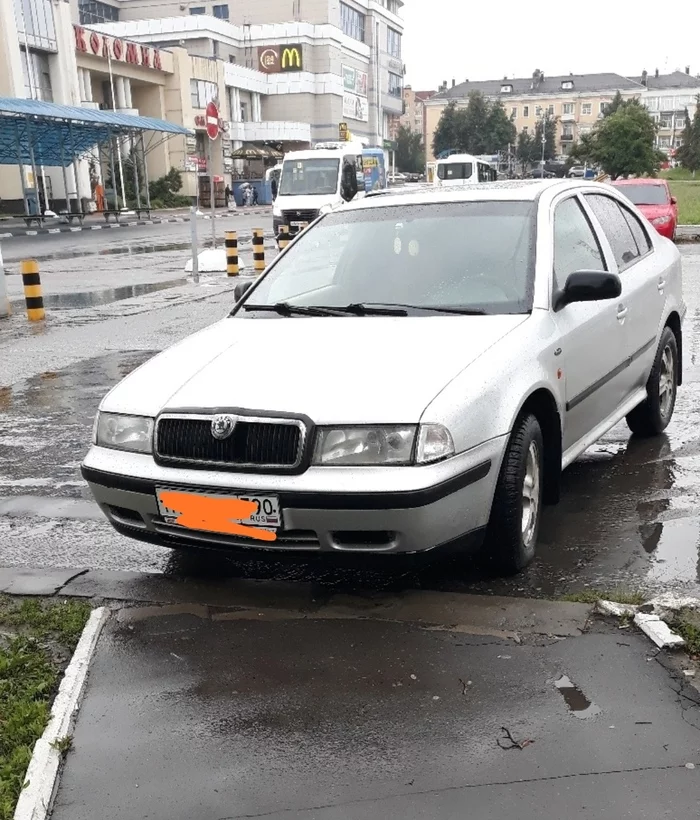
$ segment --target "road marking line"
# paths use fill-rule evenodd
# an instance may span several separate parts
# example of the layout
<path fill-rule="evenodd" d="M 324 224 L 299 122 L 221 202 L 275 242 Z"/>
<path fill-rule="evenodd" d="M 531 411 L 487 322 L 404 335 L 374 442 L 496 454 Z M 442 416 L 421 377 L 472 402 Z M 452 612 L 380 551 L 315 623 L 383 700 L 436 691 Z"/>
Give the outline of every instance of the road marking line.
<path fill-rule="evenodd" d="M 51 710 L 51 717 L 42 737 L 36 742 L 25 777 L 26 786 L 20 794 L 13 820 L 45 820 L 50 814 L 58 783 L 59 770 L 62 762 L 62 754 L 55 746 L 56 742 L 71 735 L 85 688 L 89 665 L 93 657 L 101 631 L 110 614 L 108 608 L 100 607 L 92 612 L 71 660 L 65 672 Z"/>

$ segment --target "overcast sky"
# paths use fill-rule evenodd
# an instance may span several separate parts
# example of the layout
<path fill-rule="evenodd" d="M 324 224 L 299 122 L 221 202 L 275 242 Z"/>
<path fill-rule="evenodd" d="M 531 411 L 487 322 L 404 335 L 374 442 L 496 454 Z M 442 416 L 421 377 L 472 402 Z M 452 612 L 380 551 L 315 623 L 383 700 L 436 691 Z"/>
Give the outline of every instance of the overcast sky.
<path fill-rule="evenodd" d="M 507 76 L 529 77 L 537 67 L 549 76 L 572 73 L 615 72 L 625 76 L 638 75 L 645 69 L 651 73 L 658 67 L 663 74 L 690 64 L 692 75 L 700 73 L 700 4 L 695 0 L 680 0 L 662 5 L 618 0 L 592 0 L 572 5 L 552 0 L 542 0 L 538 3 L 509 0 L 480 4 L 464 0 L 405 0 L 403 11 L 405 26 L 402 57 L 407 67 L 406 83 L 418 90 L 436 89 L 442 81 L 497 79 Z"/>

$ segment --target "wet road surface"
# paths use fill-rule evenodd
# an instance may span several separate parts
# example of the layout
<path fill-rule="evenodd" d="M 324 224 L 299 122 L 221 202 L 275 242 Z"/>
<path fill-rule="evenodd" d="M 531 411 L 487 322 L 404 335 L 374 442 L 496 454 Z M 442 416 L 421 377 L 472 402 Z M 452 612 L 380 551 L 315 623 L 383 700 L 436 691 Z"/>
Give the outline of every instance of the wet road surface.
<path fill-rule="evenodd" d="M 234 611 L 196 606 L 124 610 L 108 624 L 97 651 L 52 816 L 56 820 L 112 820 L 141 817 L 214 820 L 261 817 L 283 820 L 373 820 L 377 817 L 545 820 L 619 818 L 695 817 L 700 788 L 697 694 L 650 657 L 645 637 L 601 626 L 586 634 L 558 640 L 525 633 L 519 644 L 490 635 L 461 634 L 458 612 L 445 630 L 404 623 L 379 622 L 361 612 L 325 620 L 323 604 L 300 615 L 240 608 Z"/>
<path fill-rule="evenodd" d="M 341 556 L 313 557 L 230 556 L 181 554 L 127 540 L 113 532 L 94 505 L 77 469 L 86 449 L 97 404 L 113 384 L 160 349 L 224 314 L 232 302 L 225 285 L 213 285 L 209 296 L 184 295 L 173 303 L 168 289 L 149 296 L 80 312 L 86 326 L 73 327 L 77 319 L 42 336 L 13 341 L 2 368 L 11 374 L 8 387 L 0 388 L 0 535 L 3 565 L 55 566 L 163 572 L 179 576 L 190 575 L 308 581 L 330 589 L 442 589 L 553 597 L 585 586 L 608 589 L 618 586 L 652 591 L 674 589 L 700 595 L 700 518 L 697 513 L 700 490 L 700 368 L 697 357 L 700 340 L 700 251 L 689 245 L 683 248 L 685 260 L 685 291 L 689 309 L 685 327 L 685 383 L 679 393 L 674 419 L 666 434 L 653 440 L 634 440 L 622 423 L 564 473 L 561 504 L 544 512 L 537 562 L 514 580 L 493 579 L 477 561 L 453 558 L 440 560 Z M 38 372 L 33 357 L 56 364 Z"/>

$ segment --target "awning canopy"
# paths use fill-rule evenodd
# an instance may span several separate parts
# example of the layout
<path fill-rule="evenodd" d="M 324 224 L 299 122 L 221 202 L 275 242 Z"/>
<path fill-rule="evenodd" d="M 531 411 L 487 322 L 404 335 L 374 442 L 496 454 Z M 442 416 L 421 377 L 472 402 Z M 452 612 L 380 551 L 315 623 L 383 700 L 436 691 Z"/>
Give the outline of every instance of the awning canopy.
<path fill-rule="evenodd" d="M 19 165 L 17 164 L 67 167 L 75 159 L 114 137 L 132 136 L 146 132 L 156 132 L 166 136 L 185 135 L 193 133 L 182 126 L 160 119 L 122 114 L 118 112 L 59 105 L 43 101 L 15 98 L 0 98 L 0 164 Z"/>
<path fill-rule="evenodd" d="M 259 160 L 272 158 L 273 159 L 281 159 L 283 154 L 270 146 L 265 145 L 259 146 L 251 143 L 247 143 L 232 152 L 231 157 L 235 159 Z"/>

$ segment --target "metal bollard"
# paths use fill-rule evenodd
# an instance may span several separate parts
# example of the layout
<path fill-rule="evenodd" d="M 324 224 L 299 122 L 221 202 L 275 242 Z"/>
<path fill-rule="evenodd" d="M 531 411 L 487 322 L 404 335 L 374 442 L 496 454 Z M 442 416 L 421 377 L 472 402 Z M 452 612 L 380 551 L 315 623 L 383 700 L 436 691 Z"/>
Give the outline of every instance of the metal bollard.
<path fill-rule="evenodd" d="M 285 225 L 281 225 L 279 229 L 280 233 L 278 237 L 278 245 L 280 250 L 284 250 L 289 244 L 291 240 L 289 226 Z"/>
<path fill-rule="evenodd" d="M 239 275 L 240 271 L 239 265 L 238 246 L 237 231 L 227 231 L 225 235 L 226 261 L 227 269 L 227 276 L 231 277 Z"/>
<path fill-rule="evenodd" d="M 23 283 L 27 315 L 29 321 L 40 321 L 45 319 L 45 313 L 38 264 L 36 260 L 21 260 L 21 271 Z"/>
<path fill-rule="evenodd" d="M 259 274 L 265 271 L 265 266 L 264 233 L 263 229 L 254 229 L 252 241 L 253 249 L 254 271 Z"/>

